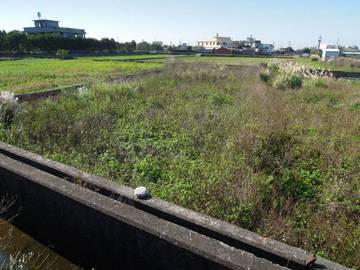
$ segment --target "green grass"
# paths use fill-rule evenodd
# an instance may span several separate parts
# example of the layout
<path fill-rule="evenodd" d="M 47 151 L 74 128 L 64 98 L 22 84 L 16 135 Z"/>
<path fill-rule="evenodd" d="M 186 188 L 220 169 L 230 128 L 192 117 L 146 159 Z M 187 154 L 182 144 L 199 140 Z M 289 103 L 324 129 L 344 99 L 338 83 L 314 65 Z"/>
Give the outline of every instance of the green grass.
<path fill-rule="evenodd" d="M 140 63 L 130 62 L 108 61 L 96 61 L 94 60 L 118 59 L 116 60 L 127 59 L 137 59 L 144 58 L 155 59 L 160 56 L 122 56 L 120 57 L 82 58 L 71 60 L 45 59 L 28 59 L 13 61 L 0 61 L 0 91 L 11 91 L 17 93 L 22 93 L 49 89 L 50 88 L 80 83 L 102 81 L 106 80 L 113 77 L 121 76 L 149 70 L 161 69 L 163 65 L 156 63 Z"/>
<path fill-rule="evenodd" d="M 176 63 L 167 65 L 163 76 L 123 85 L 103 83 L 94 84 L 88 94 L 83 95 L 69 94 L 55 101 L 40 101 L 37 105 L 24 104 L 19 108 L 11 127 L 0 129 L 0 139 L 7 142 L 87 171 L 133 187 L 145 184 L 155 196 L 252 230 L 261 234 L 305 249 L 348 266 L 360 268 L 360 143 L 359 84 L 339 81 L 330 81 L 320 84 L 306 81 L 303 88 L 278 90 L 261 81 L 258 69 L 251 66 L 228 70 L 221 65 L 207 65 L 196 63 L 189 65 Z"/>

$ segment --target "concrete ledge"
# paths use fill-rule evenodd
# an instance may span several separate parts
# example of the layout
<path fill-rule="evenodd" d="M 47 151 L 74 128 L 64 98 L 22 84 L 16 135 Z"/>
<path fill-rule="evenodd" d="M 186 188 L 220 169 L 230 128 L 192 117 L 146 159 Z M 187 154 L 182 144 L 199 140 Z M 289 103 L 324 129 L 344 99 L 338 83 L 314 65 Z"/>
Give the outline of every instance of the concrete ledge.
<path fill-rule="evenodd" d="M 254 233 L 212 218 L 158 199 L 153 199 L 146 201 L 140 201 L 134 198 L 132 189 L 80 171 L 72 167 L 56 162 L 47 160 L 42 157 L 6 144 L 0 143 L 0 151 L 2 160 L 10 159 L 22 165 L 24 170 L 29 171 L 38 170 L 49 177 L 54 177 L 51 183 L 57 182 L 70 188 L 80 190 L 93 196 L 101 196 L 102 200 L 109 200 L 115 205 L 121 205 L 123 209 L 130 206 L 131 211 L 139 212 L 149 221 L 153 219 L 166 223 L 166 228 L 171 225 L 179 231 L 185 231 L 192 236 L 203 237 L 210 241 L 205 246 L 211 247 L 213 242 L 221 245 L 216 250 L 220 247 L 230 247 L 230 254 L 223 250 L 221 254 L 226 254 L 230 261 L 217 258 L 214 254 L 205 249 L 199 249 L 196 243 L 188 249 L 196 253 L 198 257 L 200 252 L 204 258 L 212 260 L 224 267 L 232 269 L 242 269 L 246 257 L 259 263 L 269 262 L 268 268 L 258 268 L 262 269 L 272 269 L 274 265 L 286 267 L 293 269 L 306 269 L 306 261 L 310 254 L 303 250 L 285 245 L 279 242 L 264 238 Z M 314 269 L 348 269 L 339 265 L 319 257 Z M 186 245 L 182 241 L 187 238 L 183 235 L 179 239 L 171 237 L 171 242 L 182 243 L 178 246 L 186 249 Z M 162 238 L 163 227 L 160 231 L 152 232 L 152 235 Z M 233 255 L 243 258 L 239 265 Z M 19 168 L 17 175 L 24 174 Z M 43 182 L 42 185 L 48 185 L 48 182 Z M 200 240 L 193 240 L 201 244 Z M 249 269 L 258 269 L 253 267 Z M 16 193 L 16 189 L 12 191 Z M 162 228 L 156 225 L 157 228 Z"/>
<path fill-rule="evenodd" d="M 60 87 L 47 90 L 15 95 L 19 102 L 27 102 L 34 101 L 47 98 L 59 96 L 62 93 L 68 91 L 73 91 L 78 89 L 86 85 L 82 83 L 73 85 Z M 117 83 L 127 81 L 131 81 L 148 77 L 160 74 L 163 71 L 159 69 L 155 70 L 144 71 L 142 72 L 110 78 L 108 81 L 113 83 Z M 101 61 L 100 59 L 95 61 Z"/>
<path fill-rule="evenodd" d="M 85 85 L 83 84 L 75 84 L 77 85 L 73 85 L 55 88 L 43 91 L 34 92 L 30 93 L 22 94 L 15 95 L 15 98 L 18 98 L 19 102 L 32 101 L 40 99 L 58 96 L 60 94 L 65 91 L 76 90 L 81 87 Z"/>
<path fill-rule="evenodd" d="M 146 266 L 147 269 L 271 269 L 286 269 L 244 251 L 235 249 L 225 244 L 162 219 L 123 203 L 114 200 L 10 158 L 0 154 L 0 190 L 17 195 L 16 206 L 23 208 L 19 216 L 14 220 L 14 224 L 38 239 L 51 245 L 62 255 L 87 268 L 95 267 L 99 269 L 132 269 Z"/>

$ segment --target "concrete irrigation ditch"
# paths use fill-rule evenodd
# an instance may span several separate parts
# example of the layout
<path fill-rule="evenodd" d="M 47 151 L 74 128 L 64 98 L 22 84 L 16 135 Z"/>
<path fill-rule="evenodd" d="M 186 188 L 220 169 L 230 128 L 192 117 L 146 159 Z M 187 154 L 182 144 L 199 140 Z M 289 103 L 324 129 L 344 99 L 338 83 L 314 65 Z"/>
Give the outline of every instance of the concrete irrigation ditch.
<path fill-rule="evenodd" d="M 87 269 L 94 267 L 98 269 L 135 269 L 146 266 L 146 269 L 294 269 L 348 269 L 340 265 L 318 257 L 315 263 L 313 255 L 303 250 L 288 246 L 282 243 L 265 238 L 246 230 L 158 199 L 140 200 L 134 198 L 132 189 L 86 173 L 69 166 L 45 159 L 40 156 L 0 142 L 0 193 L 18 197 L 9 212 L 10 216 L 21 209 L 20 214 L 11 222 L 17 227 L 39 241 L 53 247 L 56 252 L 72 262 Z"/>
<path fill-rule="evenodd" d="M 29 102 L 49 98 L 53 98 L 67 92 L 75 91 L 82 87 L 89 85 L 89 83 L 81 83 L 73 85 L 59 87 L 35 92 L 15 95 L 19 102 Z M 114 83 L 123 83 L 143 79 L 155 76 L 161 74 L 162 70 L 154 70 L 152 71 L 148 71 L 127 75 L 110 78 L 107 82 Z"/>

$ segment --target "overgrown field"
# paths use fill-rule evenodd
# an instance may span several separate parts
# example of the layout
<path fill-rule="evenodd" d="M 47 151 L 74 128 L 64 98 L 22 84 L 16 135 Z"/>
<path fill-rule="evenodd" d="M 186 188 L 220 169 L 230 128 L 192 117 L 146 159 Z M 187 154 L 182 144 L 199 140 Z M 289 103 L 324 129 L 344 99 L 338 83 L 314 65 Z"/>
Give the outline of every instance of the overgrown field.
<path fill-rule="evenodd" d="M 323 69 L 335 71 L 350 72 L 355 72 L 360 73 L 360 60 L 358 59 L 354 59 L 341 57 L 335 60 L 330 60 L 326 62 L 321 61 L 313 61 L 310 59 L 302 58 L 298 58 L 297 57 L 296 62 L 307 67 L 312 68 L 319 69 Z"/>
<path fill-rule="evenodd" d="M 197 62 L 204 63 L 224 64 L 227 65 L 238 65 L 242 66 L 259 65 L 263 63 L 269 63 L 274 59 L 270 57 L 243 57 L 221 56 L 203 56 L 199 57 L 195 56 L 191 56 L 187 57 L 183 57 L 178 60 L 189 63 Z M 288 58 L 283 58 L 282 61 L 287 61 L 290 59 Z"/>
<path fill-rule="evenodd" d="M 293 62 L 303 66 L 307 68 L 323 70 L 337 71 L 350 72 L 360 72 L 360 59 L 340 58 L 334 61 L 322 62 L 320 56 L 318 61 L 314 61 L 310 59 L 301 57 L 281 57 L 283 58 L 261 57 L 262 56 L 255 57 L 237 56 L 239 57 L 221 56 L 216 56 L 210 57 L 204 56 L 200 57 L 191 56 L 179 58 L 178 60 L 189 63 L 198 62 L 231 65 L 247 66 L 265 64 L 271 64 L 274 60 L 280 62 Z"/>
<path fill-rule="evenodd" d="M 103 81 L 112 78 L 149 70 L 154 70 L 162 68 L 162 64 L 156 63 L 152 63 L 122 62 L 118 60 L 155 59 L 165 56 L 153 56 L 133 56 L 90 58 L 81 58 L 70 60 L 48 59 L 30 59 L 0 61 L 0 91 L 10 91 L 20 93 L 44 90 L 51 88 L 81 83 Z M 110 60 L 112 59 L 118 61 L 98 61 L 101 60 Z"/>
<path fill-rule="evenodd" d="M 167 65 L 162 76 L 128 84 L 114 84 L 100 83 L 79 94 L 68 94 L 55 101 L 48 100 L 30 104 L 22 104 L 17 110 L 13 122 L 1 128 L 0 140 L 13 144 L 93 173 L 133 187 L 144 185 L 150 188 L 153 195 L 254 231 L 266 236 L 300 247 L 348 266 L 360 268 L 360 84 L 328 79 L 312 81 L 306 80 L 292 89 L 286 86 L 281 89 L 274 87 L 268 78 L 260 80 L 258 66 L 233 68 L 212 64 L 176 64 Z"/>
<path fill-rule="evenodd" d="M 223 65 L 248 66 L 273 63 L 274 59 L 269 57 L 211 57 L 181 56 L 177 57 L 169 55 L 136 55 L 132 56 L 87 57 L 67 60 L 53 59 L 34 59 L 30 58 L 18 60 L 0 60 L 0 91 L 9 91 L 17 93 L 25 93 L 45 90 L 56 87 L 67 86 L 72 84 L 105 82 L 113 78 L 145 71 L 158 70 L 163 68 L 163 64 L 174 61 L 188 63 L 210 63 Z M 333 63 L 326 63 L 300 58 L 296 59 L 280 58 L 276 61 L 281 62 L 293 61 L 310 68 L 324 69 L 351 72 L 360 72 L 360 61 L 339 60 Z"/>

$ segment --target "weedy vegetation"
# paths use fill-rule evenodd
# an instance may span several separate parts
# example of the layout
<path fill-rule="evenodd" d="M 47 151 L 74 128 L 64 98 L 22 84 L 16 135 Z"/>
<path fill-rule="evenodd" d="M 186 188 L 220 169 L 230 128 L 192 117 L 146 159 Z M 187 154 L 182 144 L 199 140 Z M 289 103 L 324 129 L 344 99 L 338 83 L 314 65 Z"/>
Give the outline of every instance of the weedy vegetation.
<path fill-rule="evenodd" d="M 167 64 L 161 76 L 124 84 L 99 83 L 80 93 L 66 94 L 56 100 L 47 100 L 22 105 L 13 118 L 11 125 L 2 125 L 0 139 L 7 142 L 132 187 L 143 185 L 148 187 L 155 196 L 232 223 L 264 235 L 313 252 L 351 267 L 360 268 L 360 112 L 359 107 L 360 95 L 358 83 L 335 80 L 328 76 L 308 74 L 299 67 L 288 64 L 271 64 L 265 69 L 257 66 L 231 67 L 220 64 L 199 62 L 187 63 L 183 61 Z"/>
<path fill-rule="evenodd" d="M 305 67 L 314 69 L 323 70 L 329 70 L 335 72 L 335 71 L 346 72 L 360 72 L 360 61 L 359 59 L 355 59 L 343 57 L 340 57 L 334 60 L 322 61 L 321 57 L 317 55 L 312 55 L 309 59 L 300 57 L 293 61 L 295 62 L 302 66 L 307 66 Z"/>
<path fill-rule="evenodd" d="M 70 52 L 67 50 L 63 49 L 59 49 L 58 51 L 57 49 L 56 56 L 58 58 L 64 60 L 72 59 L 71 55 L 70 57 Z"/>
<path fill-rule="evenodd" d="M 313 83 L 318 87 L 325 86 L 325 80 L 329 80 L 333 79 L 333 75 L 330 71 L 324 70 L 320 71 L 312 70 L 293 62 L 283 62 L 273 61 L 270 65 L 266 65 L 265 69 L 260 74 L 260 79 L 265 82 L 270 83 L 273 87 L 281 90 L 292 89 L 297 89 L 302 88 L 304 81 L 307 80 Z"/>
<path fill-rule="evenodd" d="M 343 57 L 339 57 L 333 61 L 335 65 L 341 67 L 345 67 L 360 68 L 360 60 L 358 59 L 349 58 Z"/>
<path fill-rule="evenodd" d="M 0 92 L 0 123 L 4 125 L 4 127 L 6 127 L 10 126 L 15 116 L 16 112 L 18 108 L 18 99 L 15 97 L 14 93 L 7 91 L 3 91 L 5 92 Z"/>

